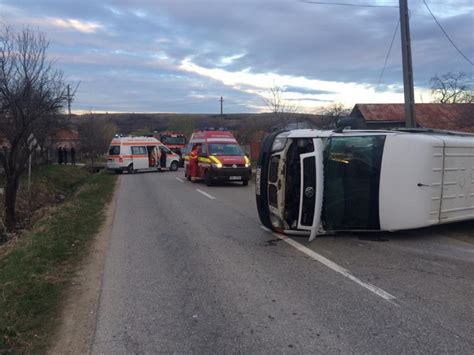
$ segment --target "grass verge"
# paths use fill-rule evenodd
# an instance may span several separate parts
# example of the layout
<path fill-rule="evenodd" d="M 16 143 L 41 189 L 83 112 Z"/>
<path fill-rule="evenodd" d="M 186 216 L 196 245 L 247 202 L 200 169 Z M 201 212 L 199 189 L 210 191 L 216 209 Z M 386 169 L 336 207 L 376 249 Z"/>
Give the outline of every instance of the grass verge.
<path fill-rule="evenodd" d="M 32 231 L 22 236 L 17 243 L 0 258 L 0 352 L 43 353 L 47 349 L 60 309 L 61 296 L 90 245 L 93 238 L 99 230 L 105 216 L 104 207 L 112 198 L 116 176 L 105 172 L 90 176 L 71 198 L 66 201 L 56 212 L 36 223 Z"/>

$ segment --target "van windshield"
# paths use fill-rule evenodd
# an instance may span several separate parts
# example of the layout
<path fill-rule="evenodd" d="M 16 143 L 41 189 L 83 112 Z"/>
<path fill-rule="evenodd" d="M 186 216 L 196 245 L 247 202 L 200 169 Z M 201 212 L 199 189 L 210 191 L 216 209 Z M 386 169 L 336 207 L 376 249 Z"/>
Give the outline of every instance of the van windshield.
<path fill-rule="evenodd" d="M 385 136 L 356 136 L 354 137 L 333 137 L 328 141 L 324 154 L 324 187 L 323 220 L 328 230 L 347 230 L 356 229 L 367 230 L 380 229 L 379 212 L 379 193 L 380 173 Z"/>
<path fill-rule="evenodd" d="M 238 144 L 210 144 L 208 145 L 209 151 L 209 155 L 222 156 L 242 156 L 243 154 L 242 150 Z"/>
<path fill-rule="evenodd" d="M 186 138 L 184 137 L 177 137 L 167 136 L 163 136 L 161 137 L 161 141 L 163 144 L 170 145 L 182 145 L 186 144 Z"/>
<path fill-rule="evenodd" d="M 109 155 L 120 155 L 120 146 L 110 146 L 109 151 Z"/>

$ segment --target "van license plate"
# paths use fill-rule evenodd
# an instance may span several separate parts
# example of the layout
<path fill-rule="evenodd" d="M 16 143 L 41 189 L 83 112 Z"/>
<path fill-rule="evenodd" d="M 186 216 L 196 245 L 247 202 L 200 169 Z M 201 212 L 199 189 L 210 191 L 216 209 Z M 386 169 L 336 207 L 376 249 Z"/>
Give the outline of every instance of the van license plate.
<path fill-rule="evenodd" d="M 231 176 L 230 175 L 229 180 L 241 180 L 241 177 L 239 176 Z"/>

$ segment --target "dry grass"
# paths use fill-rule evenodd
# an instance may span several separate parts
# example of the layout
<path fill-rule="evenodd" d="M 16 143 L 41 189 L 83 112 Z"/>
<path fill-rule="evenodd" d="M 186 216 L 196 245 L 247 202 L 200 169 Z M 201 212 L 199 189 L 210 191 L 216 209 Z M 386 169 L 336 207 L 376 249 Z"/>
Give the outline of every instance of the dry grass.
<path fill-rule="evenodd" d="M 0 255 L 0 353 L 43 353 L 49 344 L 55 326 L 62 294 L 72 278 L 77 267 L 87 251 L 91 241 L 99 229 L 104 217 L 103 209 L 112 196 L 116 177 L 106 172 L 94 175 L 66 177 L 65 173 L 54 168 L 38 175 L 48 181 L 55 181 L 56 185 L 45 184 L 53 192 L 59 191 L 59 186 L 65 192 L 69 191 L 67 200 L 57 208 L 49 209 L 42 218 L 35 223 L 31 231 L 23 233 L 20 238 L 15 238 L 3 246 Z"/>

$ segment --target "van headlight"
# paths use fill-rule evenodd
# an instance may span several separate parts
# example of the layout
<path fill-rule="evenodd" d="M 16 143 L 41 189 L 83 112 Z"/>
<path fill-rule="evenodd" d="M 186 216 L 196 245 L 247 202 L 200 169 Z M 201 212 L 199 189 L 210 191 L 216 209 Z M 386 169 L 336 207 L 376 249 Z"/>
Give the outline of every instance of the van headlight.
<path fill-rule="evenodd" d="M 275 152 L 283 150 L 286 144 L 287 138 L 287 136 L 291 133 L 289 132 L 283 132 L 275 137 L 272 147 L 272 152 Z"/>
<path fill-rule="evenodd" d="M 222 164 L 220 163 L 212 163 L 211 166 L 212 168 L 216 168 L 218 169 L 222 168 Z"/>

